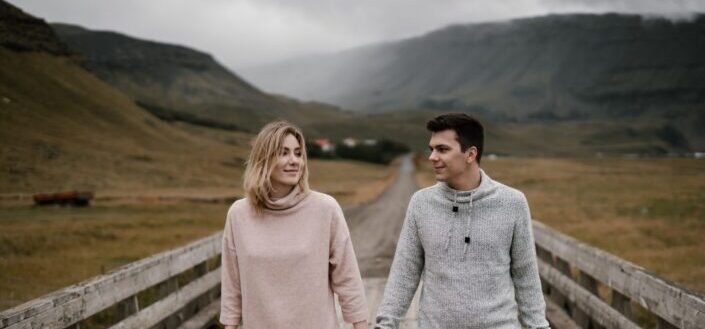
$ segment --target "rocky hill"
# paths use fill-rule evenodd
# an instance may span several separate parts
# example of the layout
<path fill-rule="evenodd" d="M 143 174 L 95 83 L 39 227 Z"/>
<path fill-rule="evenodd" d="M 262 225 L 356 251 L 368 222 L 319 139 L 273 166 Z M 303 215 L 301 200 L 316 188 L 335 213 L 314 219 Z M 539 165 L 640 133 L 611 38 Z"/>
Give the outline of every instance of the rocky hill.
<path fill-rule="evenodd" d="M 140 191 L 144 189 L 225 184 L 235 185 L 242 172 L 242 160 L 248 149 L 247 138 L 236 138 L 223 142 L 202 136 L 165 122 L 136 105 L 133 100 L 76 64 L 75 56 L 67 56 L 67 49 L 43 20 L 35 18 L 0 0 L 0 29 L 2 36 L 0 51 L 0 170 L 0 193 L 26 193 L 75 189 Z"/>
<path fill-rule="evenodd" d="M 586 122 L 622 120 L 651 126 L 669 139 L 674 149 L 705 149 L 705 20 L 705 16 L 698 16 L 691 21 L 674 22 L 664 19 L 614 14 L 582 15 L 555 15 L 502 22 L 451 26 L 416 38 L 374 45 L 333 54 L 295 60 L 241 72 L 252 82 L 265 90 L 303 98 L 330 102 L 346 108 L 373 111 L 416 109 L 454 110 L 475 113 L 495 122 L 554 122 L 577 121 Z"/>
<path fill-rule="evenodd" d="M 113 32 L 88 30 L 77 26 L 54 23 L 53 27 L 61 39 L 69 45 L 70 49 L 82 55 L 83 65 L 102 79 L 133 98 L 138 104 L 164 119 L 176 119 L 218 127 L 248 131 L 256 131 L 264 122 L 277 118 L 285 118 L 305 126 L 314 117 L 335 117 L 340 114 L 335 107 L 314 103 L 302 103 L 295 100 L 263 93 L 221 65 L 209 54 L 186 47 L 139 39 Z"/>
<path fill-rule="evenodd" d="M 17 51 L 41 51 L 56 55 L 71 55 L 67 46 L 57 38 L 53 30 L 48 26 L 44 20 L 28 15 L 18 8 L 1 0 L 0 3 L 0 47 Z"/>

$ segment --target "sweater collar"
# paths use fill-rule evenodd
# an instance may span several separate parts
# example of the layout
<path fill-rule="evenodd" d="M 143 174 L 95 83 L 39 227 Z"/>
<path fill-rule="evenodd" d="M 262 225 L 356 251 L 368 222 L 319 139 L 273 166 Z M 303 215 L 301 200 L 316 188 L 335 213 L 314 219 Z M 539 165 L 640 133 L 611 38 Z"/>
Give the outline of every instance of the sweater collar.
<path fill-rule="evenodd" d="M 457 204 L 470 203 L 486 196 L 491 192 L 493 183 L 492 179 L 480 168 L 480 185 L 474 189 L 468 191 L 464 191 L 453 189 L 445 182 L 438 182 L 439 189 L 444 199 Z"/>
<path fill-rule="evenodd" d="M 272 210 L 283 210 L 291 208 L 295 206 L 305 198 L 309 193 L 303 191 L 298 184 L 291 190 L 291 192 L 285 196 L 281 198 L 273 198 L 268 195 L 265 198 L 265 208 Z"/>

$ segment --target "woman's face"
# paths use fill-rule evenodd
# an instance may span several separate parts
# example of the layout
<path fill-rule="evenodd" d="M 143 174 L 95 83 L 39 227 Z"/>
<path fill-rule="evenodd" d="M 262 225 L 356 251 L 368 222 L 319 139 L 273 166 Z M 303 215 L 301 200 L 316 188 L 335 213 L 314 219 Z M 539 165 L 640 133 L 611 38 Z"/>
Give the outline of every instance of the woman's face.
<path fill-rule="evenodd" d="M 288 192 L 294 185 L 298 184 L 302 174 L 304 163 L 301 145 L 293 135 L 290 134 L 285 137 L 282 149 L 276 159 L 276 163 L 273 171 L 271 175 L 271 182 L 272 186 L 276 192 L 281 193 L 285 191 Z"/>

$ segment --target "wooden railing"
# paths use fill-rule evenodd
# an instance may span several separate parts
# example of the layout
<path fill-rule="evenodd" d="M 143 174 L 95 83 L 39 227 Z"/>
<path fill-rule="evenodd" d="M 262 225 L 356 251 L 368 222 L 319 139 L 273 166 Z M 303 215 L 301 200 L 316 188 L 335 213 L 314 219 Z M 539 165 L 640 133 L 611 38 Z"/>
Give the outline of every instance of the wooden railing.
<path fill-rule="evenodd" d="M 221 239 L 222 234 L 218 233 L 173 250 L 162 253 L 124 266 L 112 272 L 57 291 L 0 313 L 0 329 L 41 328 L 201 328 L 213 319 L 219 310 L 220 265 Z"/>
<path fill-rule="evenodd" d="M 534 222 L 534 233 L 539 263 L 539 270 L 544 291 L 548 298 L 570 316 L 578 327 L 587 328 L 638 328 L 643 327 L 699 329 L 705 328 L 705 300 L 703 296 L 648 272 L 644 269 L 599 249 L 587 245 L 547 227 L 539 222 Z"/>
<path fill-rule="evenodd" d="M 129 264 L 112 272 L 57 291 L 0 313 L 0 329 L 44 328 L 202 328 L 213 323 L 219 309 L 220 266 L 221 234 L 219 233 L 176 249 Z M 702 296 L 652 274 L 637 266 L 603 251 L 587 245 L 547 227 L 535 221 L 534 230 L 543 288 L 550 305 L 558 307 L 571 323 L 565 327 L 552 322 L 557 329 L 574 328 L 637 328 L 651 325 L 660 328 L 705 328 L 705 301 Z"/>

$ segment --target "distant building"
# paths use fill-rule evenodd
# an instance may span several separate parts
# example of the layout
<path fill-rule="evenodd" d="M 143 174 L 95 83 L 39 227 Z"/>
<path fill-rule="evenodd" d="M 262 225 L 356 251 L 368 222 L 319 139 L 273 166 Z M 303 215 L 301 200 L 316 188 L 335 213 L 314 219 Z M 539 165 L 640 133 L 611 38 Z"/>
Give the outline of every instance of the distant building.
<path fill-rule="evenodd" d="M 329 141 L 329 139 L 320 138 L 314 140 L 314 144 L 320 147 L 322 152 L 326 153 L 333 152 L 335 149 L 334 145 Z"/>
<path fill-rule="evenodd" d="M 377 140 L 373 139 L 365 139 L 363 142 L 363 144 L 369 146 L 373 146 L 377 144 Z"/>
<path fill-rule="evenodd" d="M 350 138 L 346 138 L 342 141 L 345 146 L 352 148 L 357 146 L 358 142 L 356 139 L 352 138 L 348 137 Z"/>
<path fill-rule="evenodd" d="M 694 155 L 695 158 L 700 159 L 705 159 L 705 152 L 695 152 Z"/>

